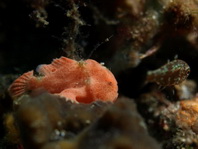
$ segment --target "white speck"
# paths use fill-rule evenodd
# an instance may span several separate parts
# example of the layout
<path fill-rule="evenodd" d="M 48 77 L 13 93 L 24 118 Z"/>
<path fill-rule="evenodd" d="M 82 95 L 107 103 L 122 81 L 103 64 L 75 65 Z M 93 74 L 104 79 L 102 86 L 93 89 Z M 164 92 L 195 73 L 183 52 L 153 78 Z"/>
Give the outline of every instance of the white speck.
<path fill-rule="evenodd" d="M 154 15 L 153 14 L 152 19 L 156 19 L 156 16 Z"/>
<path fill-rule="evenodd" d="M 85 124 L 90 124 L 92 122 L 89 120 L 84 121 L 87 123 Z"/>
<path fill-rule="evenodd" d="M 103 62 L 99 63 L 103 66 L 106 64 Z"/>
<path fill-rule="evenodd" d="M 58 137 L 60 135 L 60 131 L 56 129 L 55 128 L 55 133 Z"/>
<path fill-rule="evenodd" d="M 63 137 L 64 137 L 66 133 L 65 132 L 63 129 L 60 133 L 60 136 Z"/>
<path fill-rule="evenodd" d="M 61 126 L 62 124 L 61 120 L 60 122 L 59 120 L 57 123 L 58 126 Z"/>

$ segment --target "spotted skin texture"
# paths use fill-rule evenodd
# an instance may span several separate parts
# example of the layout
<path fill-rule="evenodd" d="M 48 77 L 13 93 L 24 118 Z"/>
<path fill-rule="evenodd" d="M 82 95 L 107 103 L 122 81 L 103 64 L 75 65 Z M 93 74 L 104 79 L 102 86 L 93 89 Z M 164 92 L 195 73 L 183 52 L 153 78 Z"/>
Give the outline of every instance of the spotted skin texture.
<path fill-rule="evenodd" d="M 180 60 L 176 59 L 178 60 L 174 60 L 170 62 L 169 62 L 158 69 L 152 71 L 148 71 L 147 74 L 147 82 L 154 82 L 161 86 L 170 86 L 179 84 L 183 82 L 188 76 L 190 72 L 190 68 L 188 64 L 182 60 Z"/>

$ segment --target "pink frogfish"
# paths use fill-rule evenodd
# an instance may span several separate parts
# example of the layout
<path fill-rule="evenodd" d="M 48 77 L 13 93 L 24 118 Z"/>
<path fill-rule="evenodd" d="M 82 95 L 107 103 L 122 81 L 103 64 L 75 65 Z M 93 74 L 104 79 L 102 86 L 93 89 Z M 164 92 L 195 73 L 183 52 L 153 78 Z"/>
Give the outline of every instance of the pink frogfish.
<path fill-rule="evenodd" d="M 41 89 L 46 91 L 52 94 L 55 94 L 63 97 L 67 100 L 71 100 L 72 102 L 79 103 L 77 102 L 84 103 L 89 103 L 97 100 L 108 101 L 113 102 L 117 98 L 118 94 L 118 89 L 117 82 L 113 74 L 105 67 L 101 64 L 95 61 L 90 59 L 83 61 L 78 61 L 70 59 L 65 57 L 61 57 L 61 58 L 53 60 L 51 64 L 43 64 L 38 66 L 36 70 L 40 75 L 35 76 L 33 70 L 25 73 L 15 80 L 8 89 L 10 94 L 14 99 L 19 97 L 24 94 L 30 94 L 36 90 Z"/>

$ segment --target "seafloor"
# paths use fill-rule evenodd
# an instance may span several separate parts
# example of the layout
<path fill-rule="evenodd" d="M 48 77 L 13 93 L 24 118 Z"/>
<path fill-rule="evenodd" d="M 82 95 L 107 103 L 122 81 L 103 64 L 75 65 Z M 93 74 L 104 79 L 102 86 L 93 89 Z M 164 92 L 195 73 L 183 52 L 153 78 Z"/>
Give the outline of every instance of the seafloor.
<path fill-rule="evenodd" d="M 198 74 L 198 0 L 0 0 L 0 119 L 0 149 L 198 149 L 198 96 L 197 92 Z M 20 75 L 30 70 L 34 70 L 40 64 L 48 64 L 54 59 L 63 56 L 76 60 L 93 59 L 99 62 L 104 62 L 106 67 L 110 69 L 118 81 L 119 95 L 115 102 L 96 101 L 89 104 L 80 103 L 78 104 L 66 101 L 61 97 L 55 96 L 46 92 L 32 96 L 26 94 L 17 99 L 12 99 L 8 91 L 10 84 Z M 166 84 L 162 86 L 158 82 L 162 74 L 158 73 L 154 82 L 147 81 L 147 72 L 161 67 L 174 59 L 184 60 L 190 67 L 191 71 L 189 77 L 184 81 L 178 84 Z M 181 75 L 171 77 L 181 80 Z M 164 75 L 171 75 L 169 71 Z"/>

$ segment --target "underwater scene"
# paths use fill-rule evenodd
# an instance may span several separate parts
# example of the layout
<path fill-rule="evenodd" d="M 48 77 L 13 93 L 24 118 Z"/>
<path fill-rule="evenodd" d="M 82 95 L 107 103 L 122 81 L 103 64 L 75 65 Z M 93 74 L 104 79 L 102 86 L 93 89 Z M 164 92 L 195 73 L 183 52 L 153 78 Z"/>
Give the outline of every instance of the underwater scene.
<path fill-rule="evenodd" d="M 198 149 L 198 0 L 13 0 L 0 0 L 0 135 L 0 149 Z"/>

